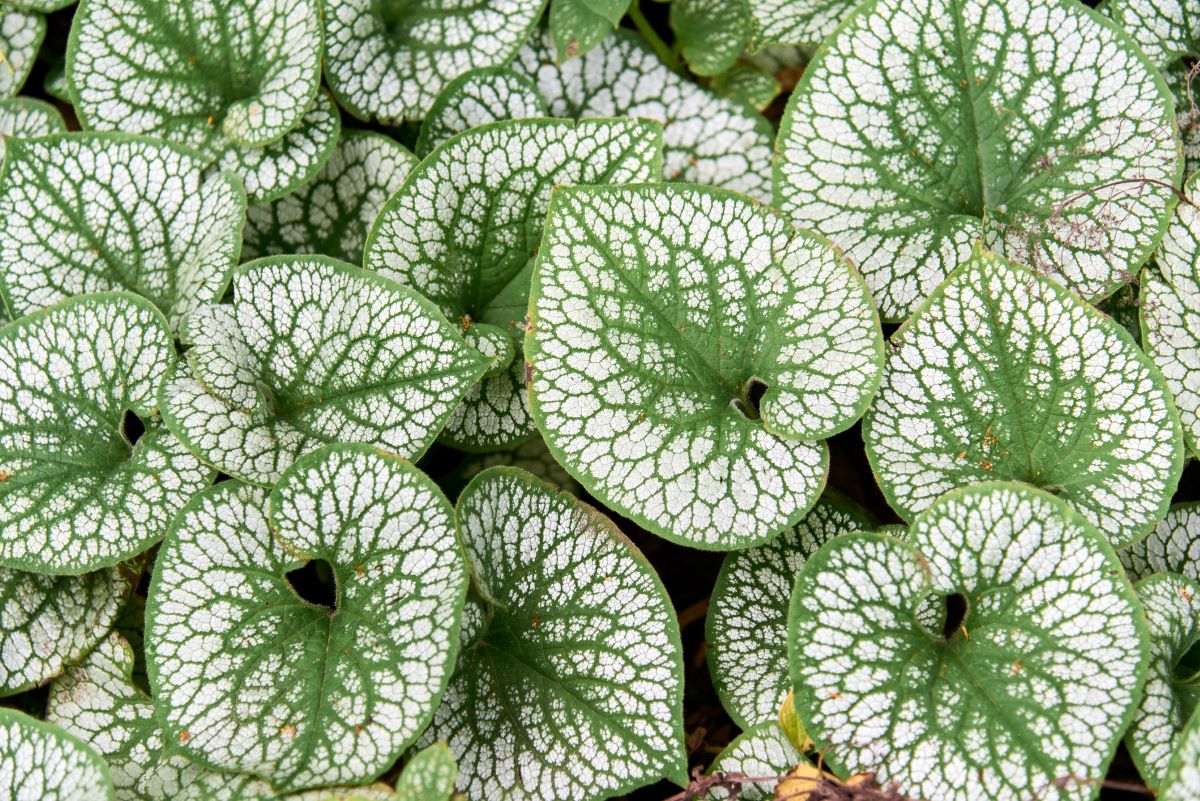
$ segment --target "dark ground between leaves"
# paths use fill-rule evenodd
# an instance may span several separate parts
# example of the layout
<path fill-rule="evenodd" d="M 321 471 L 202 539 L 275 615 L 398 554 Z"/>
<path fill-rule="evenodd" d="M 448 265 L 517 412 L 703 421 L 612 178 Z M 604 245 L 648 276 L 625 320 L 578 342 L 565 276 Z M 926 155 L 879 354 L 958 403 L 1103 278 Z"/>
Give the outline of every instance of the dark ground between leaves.
<path fill-rule="evenodd" d="M 704 769 L 739 732 L 722 707 L 707 672 L 704 625 L 708 599 L 725 555 L 684 548 L 649 534 L 630 521 L 614 516 L 619 526 L 645 554 L 661 576 L 678 613 L 682 634 L 686 674 L 684 715 L 690 766 Z M 830 440 L 831 462 L 828 485 L 867 509 L 879 524 L 902 522 L 888 506 L 874 480 L 864 452 L 859 424 Z M 73 9 L 69 8 L 50 15 L 43 54 L 64 52 Z M 318 565 L 289 576 L 300 593 L 328 603 L 329 586 Z M 63 113 L 71 130 L 79 127 L 71 107 L 45 95 L 41 89 L 44 78 L 54 65 L 40 60 L 26 85 L 27 93 L 53 102 Z M 1200 500 L 1200 465 L 1192 460 L 1185 469 L 1175 501 Z M 1124 784 L 1137 784 L 1140 778 L 1123 745 L 1110 767 L 1109 779 Z M 664 781 L 629 794 L 625 801 L 662 801 L 678 794 L 681 788 Z M 4 699 L 3 705 L 20 708 L 40 716 L 44 711 L 46 688 Z M 437 447 L 421 464 L 434 476 L 452 468 L 457 461 L 454 452 Z M 643 6 L 647 19 L 669 44 L 671 36 L 666 17 L 668 4 L 648 3 Z M 1101 801 L 1145 801 L 1147 794 L 1108 786 L 1100 791 Z M 388 134 L 410 148 L 415 143 L 418 127 L 410 125 L 399 128 L 370 127 Z M 889 795 L 859 796 L 828 787 L 820 801 L 876 801 Z M 784 95 L 765 111 L 766 116 L 777 121 L 787 100 Z M 364 127 L 359 122 L 346 118 L 345 127 Z M 138 591 L 144 595 L 147 582 L 145 577 Z M 890 335 L 896 326 L 885 326 L 885 335 Z"/>

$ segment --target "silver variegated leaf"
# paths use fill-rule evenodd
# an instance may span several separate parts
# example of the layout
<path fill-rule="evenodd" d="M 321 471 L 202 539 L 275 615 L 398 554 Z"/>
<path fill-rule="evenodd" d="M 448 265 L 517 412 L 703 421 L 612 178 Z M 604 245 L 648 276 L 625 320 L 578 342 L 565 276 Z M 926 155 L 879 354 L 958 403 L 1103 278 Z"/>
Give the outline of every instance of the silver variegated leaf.
<path fill-rule="evenodd" d="M 82 742 L 58 728 L 11 709 L 0 708 L 0 789 L 0 797 L 8 801 L 114 801 L 113 788 L 105 762 Z"/>

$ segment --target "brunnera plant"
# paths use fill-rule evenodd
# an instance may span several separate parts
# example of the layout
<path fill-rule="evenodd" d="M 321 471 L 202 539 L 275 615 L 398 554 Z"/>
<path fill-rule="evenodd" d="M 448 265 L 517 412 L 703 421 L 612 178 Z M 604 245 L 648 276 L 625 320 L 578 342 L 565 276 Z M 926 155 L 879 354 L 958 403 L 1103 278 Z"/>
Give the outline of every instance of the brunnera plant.
<path fill-rule="evenodd" d="M 1175 801 L 1200 800 L 1200 503 L 1195 481 L 1200 360 L 1200 219 L 1197 0 L 873 0 L 0 0 L 0 801 L 818 801 L 1088 801 L 1107 784 Z"/>

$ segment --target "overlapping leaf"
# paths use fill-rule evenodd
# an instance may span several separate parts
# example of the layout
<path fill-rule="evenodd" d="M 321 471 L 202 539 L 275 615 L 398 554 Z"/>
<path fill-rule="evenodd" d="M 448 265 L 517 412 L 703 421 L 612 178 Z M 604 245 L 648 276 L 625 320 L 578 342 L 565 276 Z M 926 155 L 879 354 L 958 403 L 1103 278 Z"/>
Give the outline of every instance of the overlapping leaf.
<path fill-rule="evenodd" d="M 265 491 L 230 481 L 200 495 L 181 513 L 157 561 L 147 612 L 147 657 L 165 738 L 208 766 L 263 776 L 282 790 L 371 780 L 386 769 L 427 724 L 453 667 L 467 574 L 449 503 L 436 487 L 409 463 L 363 446 L 342 446 L 317 452 L 297 462 L 274 489 L 268 506 Z M 310 559 L 325 559 L 334 574 L 336 596 L 333 609 L 304 601 L 291 587 L 285 575 Z"/>
<path fill-rule="evenodd" d="M 1179 742 L 1183 728 L 1200 702 L 1200 672 L 1195 664 L 1187 664 L 1185 657 L 1188 651 L 1200 641 L 1200 583 L 1173 573 L 1161 573 L 1142 580 L 1136 586 L 1150 634 L 1150 660 L 1142 699 L 1125 739 L 1129 751 L 1142 777 L 1150 788 L 1156 788 L 1165 780 L 1169 762 Z"/>
<path fill-rule="evenodd" d="M 444 143 L 414 169 L 401 191 L 389 200 L 368 237 L 365 266 L 416 289 L 436 303 L 449 319 L 459 321 L 466 339 L 494 360 L 485 379 L 470 391 L 448 421 L 442 439 L 453 446 L 476 452 L 511 447 L 536 433 L 525 396 L 525 364 L 521 356 L 533 260 L 540 243 L 552 191 L 561 186 L 652 181 L 661 171 L 661 132 L 655 123 L 631 120 L 595 120 L 571 121 L 539 119 L 500 122 L 471 130 Z"/>
<path fill-rule="evenodd" d="M 492 467 L 516 467 L 559 489 L 579 495 L 580 489 L 578 482 L 562 468 L 539 435 L 517 445 L 503 450 L 468 454 L 447 474 L 438 478 L 438 483 L 450 498 L 456 498 L 469 481 L 486 469 Z"/>
<path fill-rule="evenodd" d="M 327 257 L 271 257 L 242 266 L 233 277 L 233 305 L 210 305 L 196 310 L 185 321 L 180 335 L 189 346 L 186 364 L 181 363 L 163 387 L 162 406 L 167 425 L 202 458 L 233 477 L 270 485 L 297 457 L 326 443 L 365 442 L 414 459 L 430 445 L 464 393 L 484 373 L 485 363 L 428 300 L 390 280 Z"/>
<path fill-rule="evenodd" d="M 30 138 L 49 134 L 64 130 L 66 126 L 61 114 L 50 104 L 41 100 L 25 97 L 15 97 L 0 100 L 0 161 L 3 161 L 6 150 L 5 141 L 9 138 Z"/>
<path fill-rule="evenodd" d="M 19 10 L 6 5 L 0 5 L 0 99 L 8 98 L 17 94 L 31 71 L 45 35 L 46 27 L 45 19 L 40 14 Z"/>
<path fill-rule="evenodd" d="M 767 44 L 816 44 L 828 37 L 855 6 L 854 0 L 749 0 L 754 26 L 752 48 L 758 49 Z"/>
<path fill-rule="evenodd" d="M 156 141 L 117 134 L 64 134 L 26 142 L 13 141 L 0 173 L 0 286 L 10 311 L 19 316 L 81 293 L 124 289 L 148 297 L 166 315 L 174 328 L 191 308 L 220 299 L 237 259 L 246 201 L 238 180 L 226 172 L 206 177 L 206 164 L 185 150 Z"/>
<path fill-rule="evenodd" d="M 79 660 L 101 641 L 113 626 L 139 573 L 119 567 L 78 576 L 47 576 L 0 568 L 0 697 L 40 685 L 61 674 L 65 666 Z"/>
<path fill-rule="evenodd" d="M 324 10 L 327 81 L 339 103 L 357 117 L 395 123 L 423 118 L 445 83 L 472 69 L 504 65 L 529 36 L 541 13 L 546 0 L 494 0 L 485 4 L 462 3 L 455 0 L 382 0 L 325 0 Z"/>
<path fill-rule="evenodd" d="M 424 158 L 436 147 L 459 133 L 490 122 L 548 116 L 548 109 L 536 86 L 527 78 L 506 68 L 485 68 L 468 72 L 448 83 L 438 96 L 423 121 L 416 149 L 417 156 Z"/>
<path fill-rule="evenodd" d="M 591 50 L 617 27 L 631 4 L 631 0 L 551 0 L 548 23 L 548 32 L 554 43 L 558 62 L 579 56 Z"/>
<path fill-rule="evenodd" d="M 862 280 L 825 240 L 794 231 L 782 217 L 739 195 L 706 188 L 662 186 L 566 189 L 555 193 L 531 293 L 527 357 L 531 367 L 530 397 L 533 415 L 556 459 L 602 502 L 662 536 L 699 548 L 726 549 L 763 543 L 799 520 L 815 501 L 825 481 L 828 449 L 819 440 L 850 426 L 859 416 L 877 387 L 883 346 L 875 311 Z"/>
<path fill-rule="evenodd" d="M 101 293 L 74 298 L 0 328 L 0 478 L 0 565 L 47 573 L 79 573 L 111 565 L 143 551 L 164 535 L 168 521 L 193 493 L 211 480 L 213 473 L 186 450 L 155 416 L 158 392 L 175 354 L 166 320 L 147 300 L 123 293 Z M 146 432 L 131 444 L 126 426 L 129 413 L 141 420 Z"/>
<path fill-rule="evenodd" d="M 1141 323 L 1146 351 L 1161 371 L 1181 417 L 1185 439 L 1193 453 L 1200 455 L 1200 210 L 1190 202 L 1181 202 L 1175 211 L 1155 260 L 1142 274 Z M 1185 186 L 1188 196 L 1196 196 L 1200 184 L 1194 176 Z"/>
<path fill-rule="evenodd" d="M 791 742 L 777 722 L 767 721 L 750 727 L 731 742 L 714 761 L 709 772 L 737 773 L 752 779 L 765 779 L 769 777 L 786 775 L 793 766 L 806 760 Z M 743 784 L 736 798 L 740 801 L 772 801 L 776 796 L 776 781 L 757 781 Z M 729 798 L 729 792 L 719 790 L 710 794 L 713 799 Z"/>
<path fill-rule="evenodd" d="M 728 69 L 715 76 L 711 85 L 712 89 L 719 94 L 739 100 L 761 111 L 768 107 L 781 91 L 781 84 L 774 76 L 754 64 L 738 62 Z"/>
<path fill-rule="evenodd" d="M 986 252 L 977 252 L 939 288 L 892 339 L 882 387 L 864 421 L 864 440 L 876 478 L 893 508 L 909 520 L 949 489 L 988 479 L 1012 479 L 1044 488 L 1070 503 L 1120 547 L 1138 540 L 1165 514 L 1182 468 L 1182 445 L 1178 419 L 1159 374 L 1121 326 L 1080 301 L 1058 283 Z"/>
<path fill-rule="evenodd" d="M 11 709 L 0 708 L 0 787 L 7 788 L 5 798 L 14 801 L 113 801 L 113 788 L 104 762 L 83 743 L 59 729 Z"/>
<path fill-rule="evenodd" d="M 1165 518 L 1157 524 L 1149 536 L 1118 552 L 1132 579 L 1139 580 L 1159 572 L 1174 572 L 1196 581 L 1200 581 L 1200 503 L 1183 503 L 1171 507 Z"/>
<path fill-rule="evenodd" d="M 1161 801 L 1191 801 L 1200 796 L 1200 711 L 1194 714 L 1180 737 L 1179 743 L 1168 767 L 1167 773 L 1157 797 Z"/>
<path fill-rule="evenodd" d="M 1043 492 L 1014 484 L 990 483 L 946 495 L 915 520 L 906 543 L 886 535 L 860 533 L 834 538 L 804 564 L 795 586 L 790 617 L 790 656 L 797 712 L 829 764 L 844 774 L 871 772 L 881 784 L 895 783 L 903 796 L 955 801 L 1028 799 L 1035 790 L 1055 799 L 1091 799 L 1135 708 L 1147 663 L 1146 627 L 1135 595 L 1106 539 L 1066 504 Z M 951 596 L 932 622 L 921 611 Z M 1050 784 L 1064 776 L 1075 780 L 1063 787 Z"/>
<path fill-rule="evenodd" d="M 399 190 L 416 161 L 412 154 L 389 137 L 365 131 L 344 130 L 333 154 L 313 180 L 297 191 L 269 204 L 253 206 L 248 210 L 242 253 L 245 260 L 269 255 L 315 253 L 360 264 L 367 233 L 387 199 Z"/>
<path fill-rule="evenodd" d="M 1061 282 L 1089 300 L 1106 297 L 1148 258 L 1160 238 L 1175 199 L 1172 187 L 1181 172 L 1170 97 L 1162 78 L 1128 37 L 1093 11 L 1072 0 L 1025 0 L 1003 4 L 980 0 L 876 0 L 859 7 L 806 69 L 782 120 L 775 171 L 775 202 L 795 223 L 831 237 L 861 269 L 886 319 L 905 319 L 970 252 L 976 241 Z"/>
<path fill-rule="evenodd" d="M 653 569 L 612 523 L 591 508 L 516 469 L 498 468 L 481 473 L 464 491 L 457 506 L 460 534 L 467 549 L 475 590 L 487 612 L 475 638 L 465 647 L 450 685 L 423 743 L 445 738 L 460 767 L 458 787 L 467 797 L 521 801 L 601 801 L 666 776 L 680 783 L 685 779 L 681 707 L 683 678 L 678 626 L 668 597 Z"/>
<path fill-rule="evenodd" d="M 864 512 L 841 498 L 832 497 L 819 501 L 802 521 L 763 545 L 730 553 L 725 559 L 712 592 L 706 624 L 707 657 L 715 688 L 729 714 L 740 727 L 748 728 L 777 719 L 781 705 L 791 689 L 787 654 L 789 605 L 795 577 L 807 558 L 833 537 L 853 531 L 872 528 Z"/>
<path fill-rule="evenodd" d="M 34 11 L 41 13 L 48 13 L 62 9 L 73 4 L 76 0 L 6 0 L 7 4 L 19 9 Z"/>
<path fill-rule="evenodd" d="M 437 742 L 425 748 L 413 756 L 406 764 L 396 784 L 395 798 L 399 801 L 448 801 L 453 793 L 458 771 L 456 763 L 445 742 Z"/>
<path fill-rule="evenodd" d="M 664 175 L 667 180 L 708 184 L 738 191 L 765 202 L 770 200 L 771 126 L 747 105 L 712 93 L 672 72 L 642 40 L 628 32 L 618 30 L 584 56 L 558 64 L 549 35 L 535 36 L 519 53 L 511 68 L 534 80 L 554 116 L 579 118 L 633 116 L 663 123 Z"/>
<path fill-rule="evenodd" d="M 675 45 L 693 72 L 699 75 L 715 75 L 731 67 L 747 43 L 751 32 L 752 19 L 749 0 L 673 0 L 670 6 L 670 25 L 676 36 Z"/>

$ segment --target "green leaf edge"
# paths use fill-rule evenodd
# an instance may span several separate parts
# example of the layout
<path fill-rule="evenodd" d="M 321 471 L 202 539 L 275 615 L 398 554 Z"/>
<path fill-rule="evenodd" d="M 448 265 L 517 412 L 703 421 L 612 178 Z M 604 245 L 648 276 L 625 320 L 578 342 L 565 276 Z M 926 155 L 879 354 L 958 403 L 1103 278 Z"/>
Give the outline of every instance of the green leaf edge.
<path fill-rule="evenodd" d="M 422 161 L 429 156 L 436 147 L 430 145 L 429 139 L 431 135 L 427 122 L 441 116 L 456 97 L 462 86 L 472 79 L 481 76 L 502 75 L 513 80 L 538 98 L 541 111 L 540 117 L 550 117 L 547 103 L 534 82 L 526 76 L 510 69 L 507 65 L 472 69 L 463 73 L 445 85 L 425 114 L 418 137 L 411 150 Z"/>
<path fill-rule="evenodd" d="M 94 763 L 106 782 L 106 795 L 110 800 L 115 798 L 115 792 L 107 763 L 84 741 L 72 734 L 54 725 L 28 715 L 13 708 L 0 707 L 0 724 L 13 723 L 20 727 L 37 730 L 51 738 L 76 748 Z M 56 794 L 61 789 L 47 786 L 46 790 Z M 19 797 L 13 795 L 14 801 Z"/>

